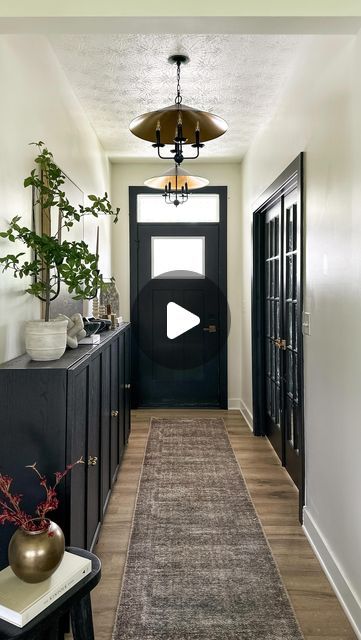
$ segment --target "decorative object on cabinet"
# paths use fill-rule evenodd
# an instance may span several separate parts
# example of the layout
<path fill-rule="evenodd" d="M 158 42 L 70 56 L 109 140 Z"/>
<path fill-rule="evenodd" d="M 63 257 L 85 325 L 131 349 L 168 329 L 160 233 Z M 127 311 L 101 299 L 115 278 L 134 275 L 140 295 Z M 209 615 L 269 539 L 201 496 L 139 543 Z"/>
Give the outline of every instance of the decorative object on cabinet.
<path fill-rule="evenodd" d="M 67 320 L 61 320 L 57 321 L 52 319 L 47 322 L 40 320 L 28 321 L 25 325 L 25 347 L 26 351 L 31 358 L 36 361 L 49 361 L 59 359 L 65 352 L 67 340 Z"/>
<path fill-rule="evenodd" d="M 64 532 L 66 543 L 91 550 L 97 539 L 104 514 L 130 432 L 130 325 L 124 323 L 121 328 L 101 333 L 99 345 L 85 345 L 74 350 L 67 350 L 60 360 L 41 363 L 31 361 L 26 354 L 0 365 L 0 412 L 2 424 L 10 426 L 3 429 L 0 451 L 0 469 L 6 469 L 9 475 L 16 478 L 19 485 L 25 484 L 29 488 L 24 498 L 24 511 L 29 511 L 41 498 L 41 487 L 28 485 L 28 460 L 42 460 L 42 472 L 49 477 L 54 469 L 65 469 L 67 464 L 82 457 L 85 463 L 78 466 L 58 487 L 59 506 L 52 514 L 52 520 L 58 524 Z M 0 529 L 0 569 L 7 565 L 7 549 L 13 530 L 6 522 Z M 118 411 L 117 417 L 112 415 L 112 411 Z"/>
<path fill-rule="evenodd" d="M 39 479 L 39 484 L 45 492 L 45 499 L 39 502 L 35 508 L 36 517 L 25 512 L 22 507 L 23 495 L 12 491 L 13 478 L 0 472 L 0 524 L 8 522 L 18 527 L 10 541 L 8 552 L 9 563 L 16 576 L 26 582 L 35 583 L 40 582 L 50 577 L 60 564 L 64 553 L 65 545 L 64 536 L 61 528 L 46 517 L 49 511 L 55 511 L 58 507 L 57 488 L 59 484 L 77 464 L 83 463 L 83 459 L 81 458 L 74 463 L 68 464 L 64 471 L 56 472 L 54 484 L 50 484 L 46 476 L 39 472 L 36 463 L 25 467 L 35 471 Z"/>
<path fill-rule="evenodd" d="M 83 318 L 84 329 L 86 332 L 86 337 L 99 333 L 100 327 L 101 329 L 101 324 L 102 324 L 100 320 L 91 319 L 87 318 Z"/>
<path fill-rule="evenodd" d="M 99 306 L 99 318 L 104 319 L 105 319 L 106 315 L 106 310 L 105 305 L 101 304 Z"/>
<path fill-rule="evenodd" d="M 106 308 L 109 304 L 111 307 L 111 313 L 114 313 L 117 317 L 119 314 L 119 293 L 114 279 L 110 280 L 108 279 L 103 281 L 108 285 L 99 292 L 99 298 L 100 304 Z M 93 314 L 95 317 L 94 306 L 93 308 Z"/>
<path fill-rule="evenodd" d="M 42 360 L 46 359 L 47 346 L 52 342 L 52 330 L 44 342 L 41 336 L 45 326 L 50 320 L 50 303 L 58 297 L 62 282 L 74 299 L 81 300 L 94 296 L 94 292 L 106 285 L 98 269 L 98 256 L 90 252 L 87 244 L 83 241 L 70 241 L 62 236 L 88 215 L 96 217 L 100 214 L 112 215 L 116 223 L 120 209 L 113 210 L 107 194 L 102 197 L 88 195 L 89 205 L 72 205 L 63 190 L 66 176 L 55 163 L 51 152 L 45 147 L 44 142 L 34 143 L 38 150 L 38 155 L 35 159 L 39 172 L 34 168 L 24 182 L 24 187 L 32 186 L 34 197 L 33 207 L 40 207 L 43 217 L 48 219 L 48 233 L 42 228 L 39 233 L 20 224 L 21 216 L 14 216 L 7 230 L 0 233 L 0 237 L 13 242 L 20 242 L 33 253 L 29 260 L 28 251 L 2 256 L 0 262 L 3 271 L 12 269 L 16 278 L 32 277 L 33 281 L 25 290 L 45 303 L 45 322 L 40 321 L 37 332 L 32 331 L 30 354 L 34 360 L 34 342 L 39 339 L 39 347 L 42 352 Z M 53 231 L 51 224 L 52 209 L 57 211 L 57 223 Z M 66 323 L 62 327 L 63 334 L 66 339 Z M 50 354 L 47 359 L 54 359 L 54 354 Z"/>
<path fill-rule="evenodd" d="M 92 313 L 94 318 L 99 318 L 99 299 L 100 298 L 96 297 L 92 299 Z"/>
<path fill-rule="evenodd" d="M 77 313 L 69 318 L 63 314 L 59 314 L 55 320 L 58 321 L 67 320 L 67 346 L 70 348 L 77 348 L 78 344 L 81 339 L 86 337 L 87 334 L 84 328 L 83 316 L 79 313 Z"/>

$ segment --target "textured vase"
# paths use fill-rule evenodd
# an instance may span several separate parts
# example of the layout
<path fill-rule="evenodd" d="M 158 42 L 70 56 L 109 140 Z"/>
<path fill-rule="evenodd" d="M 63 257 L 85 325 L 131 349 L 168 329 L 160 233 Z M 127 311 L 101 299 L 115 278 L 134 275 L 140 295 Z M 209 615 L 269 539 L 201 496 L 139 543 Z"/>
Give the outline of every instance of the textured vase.
<path fill-rule="evenodd" d="M 37 531 L 29 531 L 22 528 L 17 529 L 10 540 L 8 552 L 8 557 L 10 566 L 16 576 L 25 582 L 30 583 L 36 583 L 44 581 L 52 575 L 60 564 L 64 554 L 65 546 L 64 536 L 60 527 L 55 523 L 46 519 L 47 528 Z M 39 524 L 45 521 L 40 519 L 34 519 L 33 523 L 39 521 Z"/>
<path fill-rule="evenodd" d="M 48 323 L 43 320 L 27 321 L 25 328 L 25 345 L 26 351 L 33 361 L 49 361 L 58 359 L 65 353 L 67 338 L 67 320 L 50 320 Z"/>

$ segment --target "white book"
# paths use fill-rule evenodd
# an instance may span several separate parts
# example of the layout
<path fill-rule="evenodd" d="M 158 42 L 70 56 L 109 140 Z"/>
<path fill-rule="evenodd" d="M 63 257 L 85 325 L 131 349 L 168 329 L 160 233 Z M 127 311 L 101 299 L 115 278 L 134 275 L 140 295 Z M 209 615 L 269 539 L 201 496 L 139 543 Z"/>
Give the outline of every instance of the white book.
<path fill-rule="evenodd" d="M 85 337 L 78 341 L 78 344 L 96 344 L 100 343 L 100 334 L 92 334 L 92 335 Z"/>
<path fill-rule="evenodd" d="M 0 571 L 0 618 L 20 628 L 24 626 L 78 582 L 91 572 L 92 565 L 91 560 L 65 551 L 61 564 L 51 577 L 40 583 L 32 584 L 24 582 L 17 578 L 10 567 Z"/>

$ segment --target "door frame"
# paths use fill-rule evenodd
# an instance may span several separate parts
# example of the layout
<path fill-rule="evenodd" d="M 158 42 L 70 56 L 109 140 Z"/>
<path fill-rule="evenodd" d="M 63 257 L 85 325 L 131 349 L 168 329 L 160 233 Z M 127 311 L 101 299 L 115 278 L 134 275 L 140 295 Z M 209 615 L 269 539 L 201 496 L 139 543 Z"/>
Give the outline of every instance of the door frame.
<path fill-rule="evenodd" d="M 138 261 L 138 224 L 151 226 L 155 223 L 137 223 L 137 195 L 142 194 L 162 194 L 163 190 L 157 190 L 142 186 L 129 186 L 129 231 L 130 253 L 130 319 L 132 326 L 131 373 L 132 384 L 131 403 L 132 408 L 137 408 L 138 404 L 137 387 L 136 383 L 138 375 L 137 366 L 137 355 L 138 351 L 137 342 L 138 312 L 137 299 L 139 286 Z M 219 194 L 219 223 L 198 223 L 204 226 L 212 226 L 217 225 L 219 229 L 218 239 L 219 261 L 218 286 L 227 301 L 227 186 L 210 186 L 197 190 L 198 193 Z M 220 327 L 219 331 L 222 347 L 219 354 L 219 408 L 228 410 L 228 339 L 227 335 L 228 329 L 228 306 L 224 309 L 220 308 Z M 156 223 L 156 224 L 167 226 L 173 223 Z M 194 223 L 174 223 L 189 225 Z"/>
<path fill-rule="evenodd" d="M 304 183 L 303 176 L 304 154 L 300 153 L 297 157 L 261 195 L 254 204 L 252 232 L 253 244 L 252 301 L 252 370 L 253 400 L 253 430 L 255 436 L 266 436 L 266 417 L 265 410 L 266 402 L 265 375 L 264 377 L 266 359 L 265 354 L 265 326 L 263 312 L 265 289 L 264 259 L 265 247 L 265 211 L 297 187 L 298 192 L 297 197 L 298 218 L 297 225 L 297 245 L 300 249 L 298 255 L 297 282 L 299 341 L 299 369 L 298 373 L 300 383 L 299 396 L 300 418 L 300 450 L 301 480 L 299 492 L 299 518 L 302 523 L 302 513 L 305 502 L 305 457 L 304 434 L 304 380 L 303 376 L 304 368 L 302 321 L 303 307 L 303 290 L 304 244 L 303 239 L 304 197 Z M 281 463 L 285 466 L 285 441 L 283 441 Z"/>

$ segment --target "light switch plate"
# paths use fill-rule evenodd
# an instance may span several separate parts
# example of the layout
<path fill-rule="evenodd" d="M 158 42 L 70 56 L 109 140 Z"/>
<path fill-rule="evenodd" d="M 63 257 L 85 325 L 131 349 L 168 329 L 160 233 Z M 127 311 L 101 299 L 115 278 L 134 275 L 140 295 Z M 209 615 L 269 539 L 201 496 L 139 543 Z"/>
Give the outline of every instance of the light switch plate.
<path fill-rule="evenodd" d="M 310 312 L 303 312 L 302 325 L 302 330 L 304 335 L 311 335 Z"/>

